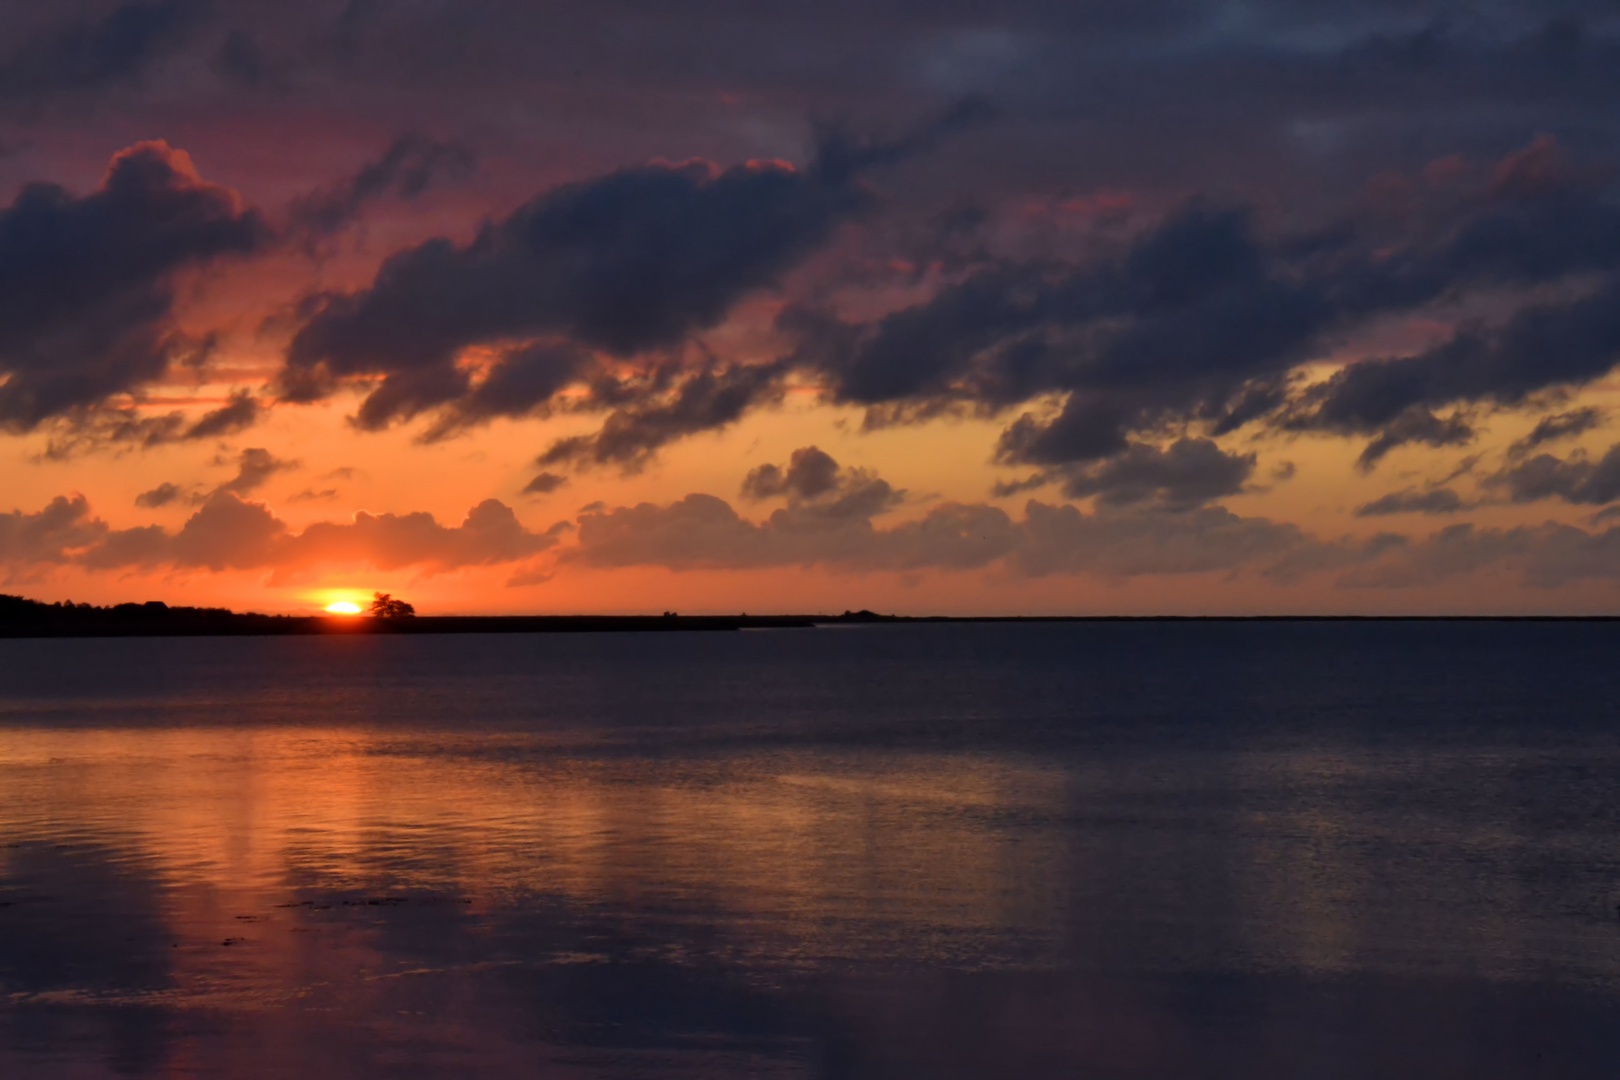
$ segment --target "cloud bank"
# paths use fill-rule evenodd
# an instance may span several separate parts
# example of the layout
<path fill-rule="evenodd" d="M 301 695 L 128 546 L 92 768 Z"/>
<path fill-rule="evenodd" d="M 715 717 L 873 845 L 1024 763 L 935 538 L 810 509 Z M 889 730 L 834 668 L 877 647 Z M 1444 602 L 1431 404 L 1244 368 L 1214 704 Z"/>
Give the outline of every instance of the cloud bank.
<path fill-rule="evenodd" d="M 511 509 L 493 498 L 476 505 L 459 525 L 446 526 L 424 511 L 402 515 L 359 512 L 349 522 L 319 522 L 296 532 L 261 503 L 246 501 L 230 490 L 219 489 L 174 532 L 155 525 L 116 530 L 94 514 L 83 495 L 59 497 L 39 512 L 0 515 L 0 561 L 14 580 L 42 567 L 73 565 L 93 570 L 165 569 L 270 570 L 273 583 L 336 568 L 361 566 L 383 570 L 411 568 L 427 573 L 522 561 L 557 544 L 555 533 L 534 533 L 521 526 Z M 162 505 L 163 488 L 154 490 L 149 505 Z"/>

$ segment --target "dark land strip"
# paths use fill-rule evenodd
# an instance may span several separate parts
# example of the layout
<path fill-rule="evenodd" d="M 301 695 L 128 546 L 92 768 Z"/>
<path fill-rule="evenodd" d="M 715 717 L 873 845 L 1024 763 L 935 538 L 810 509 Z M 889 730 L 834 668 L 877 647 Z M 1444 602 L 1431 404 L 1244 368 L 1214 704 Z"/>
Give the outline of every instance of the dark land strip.
<path fill-rule="evenodd" d="M 48 603 L 0 594 L 0 637 L 257 636 L 331 634 L 404 634 L 721 631 L 756 629 L 807 629 L 817 627 L 907 623 L 1202 622 L 1443 621 L 1616 621 L 1620 616 L 1446 616 L 1280 615 L 1262 616 L 1201 615 L 1101 616 L 908 616 L 846 611 L 841 614 L 731 615 L 590 615 L 378 617 L 239 613 L 226 609 L 172 606 L 156 601 L 97 607 L 88 604 Z"/>

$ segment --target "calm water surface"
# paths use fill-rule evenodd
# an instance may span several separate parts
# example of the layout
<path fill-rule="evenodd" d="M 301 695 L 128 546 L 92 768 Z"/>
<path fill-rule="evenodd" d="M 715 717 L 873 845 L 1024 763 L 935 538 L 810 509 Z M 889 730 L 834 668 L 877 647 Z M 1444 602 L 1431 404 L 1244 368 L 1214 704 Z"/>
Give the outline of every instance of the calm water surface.
<path fill-rule="evenodd" d="M 1620 627 L 1606 624 L 1266 624 L 911 625 L 773 633 L 0 641 L 0 1076 L 579 1077 L 1606 1077 L 1620 1072 Z"/>

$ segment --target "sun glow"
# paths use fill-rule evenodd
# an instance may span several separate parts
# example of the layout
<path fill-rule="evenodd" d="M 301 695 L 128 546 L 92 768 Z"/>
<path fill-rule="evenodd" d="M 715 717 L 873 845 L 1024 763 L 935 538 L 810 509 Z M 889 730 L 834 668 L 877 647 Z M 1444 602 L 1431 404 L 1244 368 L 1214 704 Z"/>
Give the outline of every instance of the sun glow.
<path fill-rule="evenodd" d="M 332 614 L 347 615 L 355 615 L 360 613 L 362 609 L 357 605 L 351 602 L 345 601 L 338 601 L 326 606 L 325 611 Z"/>

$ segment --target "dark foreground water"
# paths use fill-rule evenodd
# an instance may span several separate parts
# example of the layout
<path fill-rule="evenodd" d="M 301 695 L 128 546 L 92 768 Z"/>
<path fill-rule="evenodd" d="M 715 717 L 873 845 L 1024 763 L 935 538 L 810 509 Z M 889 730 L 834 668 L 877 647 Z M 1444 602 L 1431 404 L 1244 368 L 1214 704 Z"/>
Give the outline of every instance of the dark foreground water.
<path fill-rule="evenodd" d="M 0 1077 L 685 1077 L 1598 1078 L 1620 1073 L 1620 624 L 1304 624 L 929 625 L 730 634 L 0 641 Z"/>

